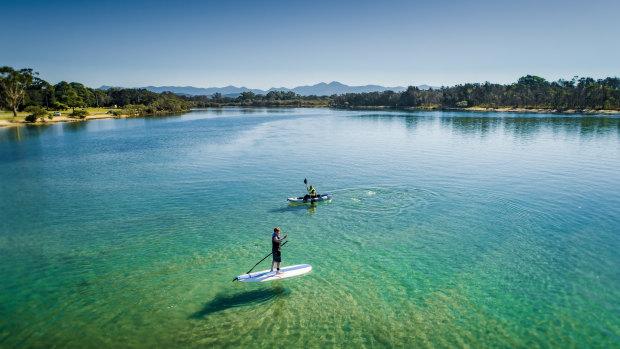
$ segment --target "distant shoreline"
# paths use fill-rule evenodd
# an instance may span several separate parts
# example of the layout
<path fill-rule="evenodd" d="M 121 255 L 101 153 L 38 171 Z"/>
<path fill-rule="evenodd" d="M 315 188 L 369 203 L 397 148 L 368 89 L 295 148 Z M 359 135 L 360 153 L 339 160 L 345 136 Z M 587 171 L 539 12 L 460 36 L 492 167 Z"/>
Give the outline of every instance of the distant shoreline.
<path fill-rule="evenodd" d="M 527 113 L 540 114 L 576 115 L 590 115 L 613 116 L 620 115 L 620 110 L 607 110 L 585 109 L 572 109 L 564 110 L 550 109 L 534 108 L 530 109 L 526 108 L 503 108 L 481 107 L 458 108 L 440 107 L 435 108 L 431 107 L 412 107 L 396 108 L 388 106 L 355 106 L 357 107 L 341 108 L 335 108 L 338 109 L 363 110 L 396 110 L 419 111 L 455 111 L 466 112 L 470 111 L 485 112 Z"/>
<path fill-rule="evenodd" d="M 413 107 L 401 108 L 401 110 L 416 111 L 459 111 L 466 112 L 470 111 L 483 112 L 529 113 L 538 114 L 578 115 L 620 116 L 620 110 L 603 110 L 587 109 L 581 110 L 575 109 L 567 110 L 545 109 L 511 108 L 495 108 L 481 107 L 459 108 L 435 108 Z M 41 125 L 71 122 L 79 122 L 83 121 L 118 118 L 128 118 L 137 116 L 127 115 L 95 114 L 87 116 L 83 119 L 64 116 L 55 117 L 51 120 L 47 119 L 45 121 L 27 122 L 24 120 L 0 120 L 0 127 L 22 126 L 29 125 Z M 386 106 L 367 106 L 365 107 L 343 108 L 333 108 L 336 109 L 367 110 L 396 110 L 400 109 Z M 308 106 L 300 107 L 294 107 L 290 106 L 282 107 L 255 107 L 235 106 L 241 108 L 313 108 Z M 167 112 L 154 114 L 140 115 L 141 116 L 163 115 L 171 113 Z M 218 109 L 218 107 L 211 107 L 209 108 L 198 108 L 201 109 Z"/>
<path fill-rule="evenodd" d="M 585 109 L 581 110 L 575 109 L 562 110 L 552 109 L 538 109 L 516 108 L 496 108 L 474 107 L 464 109 L 466 110 L 475 111 L 487 111 L 504 112 L 535 113 L 567 114 L 599 115 L 616 115 L 620 114 L 620 110 L 605 110 Z M 458 110 L 457 109 L 453 109 L 451 110 Z"/>

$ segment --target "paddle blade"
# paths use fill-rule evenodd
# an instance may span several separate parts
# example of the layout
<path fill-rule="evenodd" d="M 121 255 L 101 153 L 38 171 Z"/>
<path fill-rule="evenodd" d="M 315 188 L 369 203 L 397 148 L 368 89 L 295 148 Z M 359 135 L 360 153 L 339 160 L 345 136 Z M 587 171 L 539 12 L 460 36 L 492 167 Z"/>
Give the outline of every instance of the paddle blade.
<path fill-rule="evenodd" d="M 307 180 L 308 179 L 304 178 L 304 182 L 307 186 Z"/>

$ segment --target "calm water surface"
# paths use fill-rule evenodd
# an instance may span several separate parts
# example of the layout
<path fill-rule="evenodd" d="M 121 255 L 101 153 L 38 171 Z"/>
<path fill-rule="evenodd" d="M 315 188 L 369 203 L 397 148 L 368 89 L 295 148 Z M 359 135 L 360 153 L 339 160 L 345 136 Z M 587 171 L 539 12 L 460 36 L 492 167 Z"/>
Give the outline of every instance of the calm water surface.
<path fill-rule="evenodd" d="M 487 113 L 340 111 L 321 109 L 234 109 L 200 110 L 182 116 L 124 119 L 0 129 L 0 347 L 404 347 L 620 347 L 620 118 L 610 117 Z M 279 225 L 291 242 L 283 248 L 284 265 L 311 263 L 315 269 L 307 276 L 265 284 L 231 283 L 269 252 L 271 230 Z M 309 205 L 289 205 L 285 198 L 303 194 L 305 177 L 321 192 L 334 193 L 332 202 Z"/>

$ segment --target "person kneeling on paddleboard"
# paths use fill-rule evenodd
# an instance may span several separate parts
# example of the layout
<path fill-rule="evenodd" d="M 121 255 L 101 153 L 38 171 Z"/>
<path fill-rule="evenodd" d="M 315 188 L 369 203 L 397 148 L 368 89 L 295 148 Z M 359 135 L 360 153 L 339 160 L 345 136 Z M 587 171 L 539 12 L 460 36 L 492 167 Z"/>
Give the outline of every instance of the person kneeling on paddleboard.
<path fill-rule="evenodd" d="M 281 274 L 280 270 L 281 258 L 281 251 L 280 249 L 282 241 L 287 238 L 288 235 L 286 235 L 282 238 L 280 238 L 280 228 L 275 226 L 272 236 L 272 249 L 273 259 L 271 267 L 271 271 L 273 271 L 274 264 L 277 263 L 277 270 L 276 274 Z"/>

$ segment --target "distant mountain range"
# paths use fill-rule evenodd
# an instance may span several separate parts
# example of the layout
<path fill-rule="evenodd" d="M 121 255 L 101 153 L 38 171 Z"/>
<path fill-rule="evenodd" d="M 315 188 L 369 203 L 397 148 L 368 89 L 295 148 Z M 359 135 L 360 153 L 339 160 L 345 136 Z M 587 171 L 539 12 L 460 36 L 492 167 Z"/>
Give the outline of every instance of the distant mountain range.
<path fill-rule="evenodd" d="M 291 89 L 283 87 L 277 88 L 270 88 L 269 90 L 253 89 L 245 87 L 237 87 L 233 86 L 219 87 L 201 88 L 189 86 L 155 86 L 137 87 L 135 88 L 144 89 L 158 93 L 169 91 L 178 94 L 192 96 L 203 95 L 210 96 L 216 93 L 219 93 L 227 97 L 236 97 L 245 92 L 251 92 L 264 95 L 272 91 L 282 91 L 286 92 L 291 91 L 302 96 L 316 95 L 317 96 L 324 96 L 339 95 L 349 93 L 383 92 L 389 90 L 396 92 L 406 91 L 406 87 L 399 86 L 395 87 L 386 87 L 378 85 L 350 86 L 335 81 L 330 83 L 320 83 L 310 86 L 299 86 Z M 417 87 L 424 90 L 432 87 L 425 85 L 421 85 Z M 104 86 L 99 89 L 108 89 L 114 86 Z"/>

